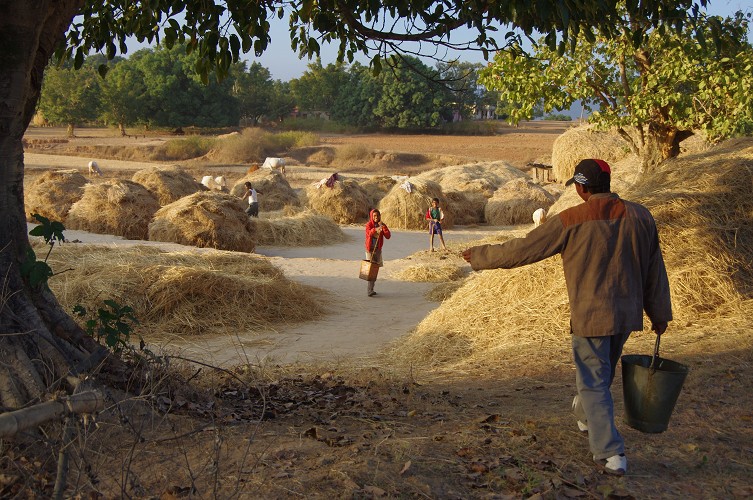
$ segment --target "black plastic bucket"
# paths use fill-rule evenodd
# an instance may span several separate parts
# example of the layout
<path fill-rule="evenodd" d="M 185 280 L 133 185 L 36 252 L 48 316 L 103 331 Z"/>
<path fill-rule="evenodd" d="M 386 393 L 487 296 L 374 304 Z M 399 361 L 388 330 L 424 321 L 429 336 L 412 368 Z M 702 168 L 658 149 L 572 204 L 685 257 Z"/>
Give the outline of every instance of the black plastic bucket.
<path fill-rule="evenodd" d="M 688 366 L 669 360 L 658 357 L 658 337 L 655 355 L 622 355 L 622 375 L 625 415 L 624 420 L 629 426 L 646 433 L 660 433 L 666 430 L 672 413 L 689 370 Z"/>

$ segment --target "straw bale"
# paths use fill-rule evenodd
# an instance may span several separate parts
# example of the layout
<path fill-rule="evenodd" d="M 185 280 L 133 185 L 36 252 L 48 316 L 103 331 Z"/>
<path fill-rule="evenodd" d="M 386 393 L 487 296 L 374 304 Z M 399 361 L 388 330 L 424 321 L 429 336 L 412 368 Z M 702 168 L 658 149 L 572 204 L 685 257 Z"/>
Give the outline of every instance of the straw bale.
<path fill-rule="evenodd" d="M 438 183 L 415 177 L 409 179 L 412 187 L 410 194 L 399 185 L 395 185 L 379 203 L 378 207 L 381 213 L 382 219 L 390 228 L 420 230 L 426 229 L 428 226 L 425 216 L 427 209 L 431 207 L 431 202 L 434 197 L 442 199 L 443 195 L 442 189 Z M 454 224 L 454 212 L 449 208 L 443 210 L 445 217 L 442 228 L 451 228 Z"/>
<path fill-rule="evenodd" d="M 432 282 L 437 283 L 457 280 L 464 276 L 466 272 L 465 266 L 454 265 L 450 264 L 441 265 L 423 264 L 417 264 L 403 269 L 398 272 L 392 274 L 393 278 L 398 280 L 412 282 Z"/>
<path fill-rule="evenodd" d="M 260 168 L 250 173 L 248 173 L 234 184 L 230 191 L 231 194 L 238 197 L 242 196 L 245 191 L 245 182 L 249 180 L 258 193 L 258 201 L 260 211 L 271 211 L 283 209 L 287 205 L 300 206 L 300 202 L 295 192 L 283 175 L 276 170 L 264 169 Z"/>
<path fill-rule="evenodd" d="M 498 161 L 459 165 L 455 165 L 428 171 L 415 177 L 435 182 L 440 185 L 443 191 L 455 191 L 479 193 L 488 198 L 501 186 L 516 178 L 528 178 L 525 173 L 503 161 Z"/>
<path fill-rule="evenodd" d="M 195 193 L 163 207 L 156 213 L 148 228 L 150 240 L 170 242 L 199 247 L 246 252 L 253 252 L 256 245 L 255 229 L 244 209 L 243 201 L 229 194 L 213 191 Z"/>
<path fill-rule="evenodd" d="M 575 167 L 581 160 L 588 158 L 602 159 L 610 163 L 615 162 L 627 156 L 630 152 L 628 144 L 614 131 L 598 131 L 591 125 L 587 125 L 569 129 L 554 140 L 552 155 L 553 175 L 556 180 L 563 183 L 573 176 Z"/>
<path fill-rule="evenodd" d="M 362 182 L 361 181 L 361 186 L 366 192 L 369 202 L 369 207 L 376 207 L 381 199 L 383 198 L 396 183 L 396 182 L 391 176 L 376 176 Z"/>
<path fill-rule="evenodd" d="M 488 199 L 481 193 L 475 192 L 448 191 L 444 193 L 444 198 L 440 202 L 440 207 L 452 211 L 454 215 L 454 223 L 457 225 L 472 225 L 480 223 L 484 221 L 484 210 Z"/>
<path fill-rule="evenodd" d="M 433 302 L 442 302 L 452 296 L 464 283 L 461 279 L 457 281 L 453 281 L 441 283 L 434 287 L 425 294 L 426 299 Z"/>
<path fill-rule="evenodd" d="M 488 200 L 485 209 L 485 220 L 492 225 L 510 225 L 530 223 L 533 212 L 539 208 L 548 209 L 554 202 L 554 197 L 538 185 L 526 179 L 513 179 L 496 191 L 493 197 Z"/>
<path fill-rule="evenodd" d="M 159 203 L 163 206 L 178 200 L 183 197 L 205 189 L 202 184 L 196 181 L 192 176 L 179 166 L 159 166 L 148 168 L 138 171 L 132 176 L 131 180 L 142 185 L 157 196 Z"/>
<path fill-rule="evenodd" d="M 34 180 L 24 194 L 24 198 L 27 220 L 34 221 L 31 215 L 36 213 L 51 220 L 64 222 L 72 205 L 81 199 L 84 193 L 83 187 L 89 182 L 83 175 L 76 170 L 55 170 L 45 172 Z"/>
<path fill-rule="evenodd" d="M 726 142 L 706 153 L 666 161 L 652 174 L 648 174 L 625 193 L 623 197 L 645 204 L 656 219 L 671 289 L 675 324 L 701 323 L 711 332 L 719 324 L 749 324 L 748 316 L 753 305 L 753 196 L 753 137 Z M 449 369 L 465 364 L 494 363 L 501 359 L 510 362 L 521 356 L 537 354 L 563 343 L 569 332 L 569 310 L 566 287 L 559 255 L 541 262 L 515 269 L 481 271 L 466 279 L 463 286 L 424 319 L 410 335 L 397 341 L 386 353 L 392 363 L 439 365 Z M 645 320 L 645 329 L 650 328 L 650 322 Z"/>
<path fill-rule="evenodd" d="M 306 210 L 286 216 L 268 218 L 264 216 L 251 221 L 254 226 L 258 245 L 281 246 L 319 246 L 337 243 L 345 240 L 345 234 L 342 230 L 330 217 L 316 213 L 310 210 Z"/>
<path fill-rule="evenodd" d="M 322 214 L 330 216 L 334 221 L 340 224 L 349 224 L 367 220 L 371 206 L 369 198 L 365 190 L 354 180 L 350 179 L 336 180 L 331 188 L 317 183 L 308 185 L 305 190 L 308 207 Z"/>
<path fill-rule="evenodd" d="M 56 247 L 48 260 L 54 269 L 71 269 L 49 281 L 49 285 L 64 308 L 70 310 L 79 303 L 92 312 L 101 307 L 103 300 L 111 299 L 120 304 L 131 306 L 140 324 L 137 331 L 148 342 L 176 336 L 183 337 L 204 334 L 223 336 L 254 333 L 267 333 L 281 325 L 316 319 L 322 316 L 324 309 L 321 302 L 323 294 L 322 290 L 287 279 L 281 270 L 264 259 L 252 255 L 218 251 L 165 252 L 153 246 L 118 247 L 75 244 L 68 244 Z"/>
<path fill-rule="evenodd" d="M 128 239 L 137 239 L 146 240 L 148 235 L 148 226 L 152 217 L 159 208 L 159 203 L 155 195 L 139 184 L 128 180 L 114 180 L 96 184 L 87 184 L 84 188 L 84 195 L 80 200 L 72 205 L 65 222 L 67 228 L 87 231 L 99 234 L 118 235 Z"/>

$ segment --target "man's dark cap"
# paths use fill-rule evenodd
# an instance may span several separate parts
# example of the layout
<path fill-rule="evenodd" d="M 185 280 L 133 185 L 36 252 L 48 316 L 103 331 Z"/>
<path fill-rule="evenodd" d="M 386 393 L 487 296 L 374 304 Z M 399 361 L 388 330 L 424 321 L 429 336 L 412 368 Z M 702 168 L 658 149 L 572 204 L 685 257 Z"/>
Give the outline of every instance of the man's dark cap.
<path fill-rule="evenodd" d="M 564 184 L 568 186 L 575 182 L 585 186 L 598 186 L 608 184 L 611 178 L 611 170 L 607 162 L 597 159 L 584 159 L 576 165 L 574 176 Z"/>

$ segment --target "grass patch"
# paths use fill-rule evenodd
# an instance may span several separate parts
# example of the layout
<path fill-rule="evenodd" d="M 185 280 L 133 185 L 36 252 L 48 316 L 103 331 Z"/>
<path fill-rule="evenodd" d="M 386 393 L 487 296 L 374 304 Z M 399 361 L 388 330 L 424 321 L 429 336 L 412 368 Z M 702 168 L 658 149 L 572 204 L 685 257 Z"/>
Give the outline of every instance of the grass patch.
<path fill-rule="evenodd" d="M 373 155 L 373 151 L 362 144 L 346 144 L 341 147 L 337 148 L 335 152 L 335 159 L 341 161 L 346 161 L 367 160 Z"/>
<path fill-rule="evenodd" d="M 270 156 L 278 156 L 295 147 L 311 147 L 319 144 L 319 135 L 310 132 L 288 131 L 277 133 L 272 133 L 259 128 L 246 128 L 240 134 L 229 137 L 218 142 L 216 149 L 217 159 L 228 163 L 259 162 Z"/>

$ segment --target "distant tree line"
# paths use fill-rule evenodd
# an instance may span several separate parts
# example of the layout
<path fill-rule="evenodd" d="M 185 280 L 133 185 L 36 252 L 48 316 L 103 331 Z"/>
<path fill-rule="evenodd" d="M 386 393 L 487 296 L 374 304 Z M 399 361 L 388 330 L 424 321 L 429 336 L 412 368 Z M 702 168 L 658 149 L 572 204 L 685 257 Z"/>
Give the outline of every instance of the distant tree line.
<path fill-rule="evenodd" d="M 73 135 L 75 126 L 94 123 L 115 126 L 125 135 L 128 127 L 226 127 L 284 120 L 295 113 L 324 116 L 344 125 L 372 129 L 429 129 L 445 123 L 470 118 L 481 109 L 496 109 L 499 118 L 506 118 L 513 107 L 499 101 L 499 92 L 487 90 L 477 82 L 482 65 L 464 62 L 440 63 L 433 69 L 417 58 L 408 56 L 385 62 L 378 74 L 358 63 L 321 65 L 320 60 L 310 63 L 301 77 L 287 82 L 273 79 L 268 69 L 257 63 L 236 62 L 222 81 L 209 77 L 206 86 L 197 74 L 198 55 L 187 52 L 185 46 L 176 45 L 170 49 L 160 46 L 137 51 L 128 58 L 116 58 L 110 61 L 99 55 L 87 57 L 81 69 L 75 71 L 71 65 L 51 66 L 46 71 L 39 107 L 40 114 L 51 124 L 67 126 L 69 135 Z"/>

